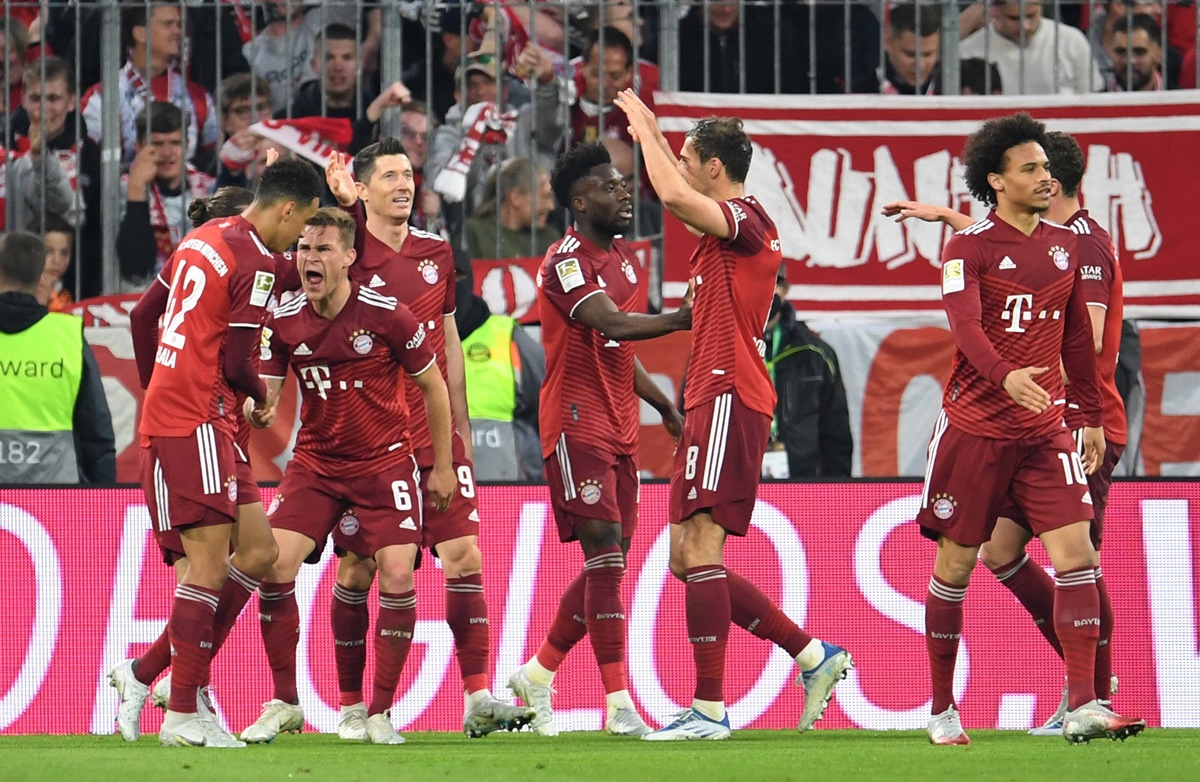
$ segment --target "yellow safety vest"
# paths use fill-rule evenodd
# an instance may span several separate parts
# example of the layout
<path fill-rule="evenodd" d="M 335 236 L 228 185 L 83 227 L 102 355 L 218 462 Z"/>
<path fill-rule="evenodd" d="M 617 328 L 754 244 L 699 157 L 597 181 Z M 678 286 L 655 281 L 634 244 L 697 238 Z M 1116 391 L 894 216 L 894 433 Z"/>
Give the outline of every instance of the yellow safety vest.
<path fill-rule="evenodd" d="M 516 320 L 507 316 L 493 315 L 463 341 L 466 388 L 470 418 L 506 422 L 513 421 L 516 400 L 517 379 L 520 371 L 520 360 L 513 338 Z"/>
<path fill-rule="evenodd" d="M 48 313 L 30 328 L 15 334 L 0 333 L 0 483 L 78 483 L 79 475 L 74 444 L 73 426 L 74 410 L 82 379 L 83 359 L 83 327 L 80 317 L 59 313 Z"/>

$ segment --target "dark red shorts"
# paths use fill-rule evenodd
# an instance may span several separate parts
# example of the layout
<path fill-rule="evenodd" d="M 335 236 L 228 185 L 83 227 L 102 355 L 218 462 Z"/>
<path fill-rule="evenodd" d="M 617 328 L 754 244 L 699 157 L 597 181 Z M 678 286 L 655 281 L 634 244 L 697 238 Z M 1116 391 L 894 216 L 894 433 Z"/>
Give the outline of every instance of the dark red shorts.
<path fill-rule="evenodd" d="M 733 535 L 744 536 L 748 530 L 754 507 L 761 471 L 762 459 L 769 440 L 771 418 L 744 405 L 735 392 L 727 392 L 686 412 L 682 436 L 676 449 L 670 488 L 670 522 L 678 523 L 700 512 L 709 512 L 716 523 Z"/>
<path fill-rule="evenodd" d="M 262 502 L 260 490 L 255 476 L 246 454 L 235 442 L 235 471 L 238 488 L 238 505 L 248 505 Z"/>
<path fill-rule="evenodd" d="M 480 520 L 472 465 L 465 461 L 455 462 L 454 468 L 458 482 L 458 490 L 451 499 L 450 506 L 440 513 L 424 490 L 433 467 L 420 469 L 420 484 L 424 501 L 424 520 L 422 545 L 431 550 L 441 543 L 459 538 L 479 535 Z"/>
<path fill-rule="evenodd" d="M 1115 468 L 1125 449 L 1125 445 L 1106 441 L 1106 449 L 1100 469 L 1094 474 L 1087 476 L 1087 481 L 1091 497 L 1094 514 L 1093 522 L 1090 529 L 1090 536 L 1095 549 L 1099 551 L 1102 541 L 1105 510 Z M 1009 518 L 1028 530 L 1030 526 L 1023 513 L 1010 495 L 998 516 Z M 1082 430 L 1076 430 L 1073 434 L 1077 449 L 1082 453 Z"/>
<path fill-rule="evenodd" d="M 944 536 L 961 546 L 980 546 L 990 538 L 996 519 L 1010 496 L 1028 520 L 1031 531 L 1036 535 L 1093 518 L 1093 512 L 1085 476 L 1070 432 L 1064 429 L 1049 435 L 1018 440 L 996 440 L 968 434 L 950 425 L 944 413 L 939 415 L 929 447 L 922 504 L 917 517 L 923 535 L 934 540 Z"/>
<path fill-rule="evenodd" d="M 156 539 L 163 552 L 164 561 L 170 564 L 185 556 L 179 531 L 184 528 L 231 524 L 235 521 L 238 496 L 233 439 L 206 422 L 189 435 L 182 437 L 150 437 L 148 446 L 141 450 L 141 482 Z"/>
<path fill-rule="evenodd" d="M 335 478 L 320 475 L 293 462 L 289 464 L 268 512 L 271 527 L 295 532 L 311 537 L 316 548 L 307 561 L 318 561 L 327 538 L 332 531 L 337 546 L 364 557 L 373 557 L 378 550 L 393 545 L 420 544 L 422 525 L 421 498 L 415 461 L 410 458 L 395 466 L 351 477 Z"/>
<path fill-rule="evenodd" d="M 622 524 L 622 538 L 631 538 L 636 530 L 640 484 L 636 459 L 633 455 L 618 455 L 597 447 L 573 441 L 562 435 L 554 452 L 545 459 L 545 469 L 560 540 L 564 542 L 576 540 L 579 528 L 591 519 Z"/>

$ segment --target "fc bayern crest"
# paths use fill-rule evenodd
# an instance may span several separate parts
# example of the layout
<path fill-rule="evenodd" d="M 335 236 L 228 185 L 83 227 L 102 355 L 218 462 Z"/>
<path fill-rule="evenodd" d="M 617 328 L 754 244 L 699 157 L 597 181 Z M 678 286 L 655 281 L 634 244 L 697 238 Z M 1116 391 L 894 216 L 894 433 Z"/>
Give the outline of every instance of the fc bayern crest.
<path fill-rule="evenodd" d="M 363 355 L 370 353 L 374 344 L 371 335 L 363 333 L 353 337 L 352 346 L 356 353 Z"/>
<path fill-rule="evenodd" d="M 630 284 L 636 285 L 638 281 L 637 276 L 632 264 L 626 263 L 623 266 L 624 273 Z"/>
<path fill-rule="evenodd" d="M 1061 270 L 1065 271 L 1069 268 L 1070 262 L 1069 255 L 1063 247 L 1059 246 L 1053 246 L 1049 252 L 1056 267 Z"/>
<path fill-rule="evenodd" d="M 427 284 L 432 285 L 436 284 L 439 279 L 438 269 L 435 263 L 428 259 L 424 259 L 419 266 L 422 277 Z"/>
<path fill-rule="evenodd" d="M 947 520 L 952 517 L 956 509 L 956 503 L 951 496 L 943 494 L 938 494 L 934 499 L 932 506 L 933 513 L 938 519 Z"/>
<path fill-rule="evenodd" d="M 360 528 L 360 523 L 357 517 L 352 513 L 348 513 L 343 515 L 339 523 L 339 529 L 344 535 L 351 536 L 356 534 Z"/>
<path fill-rule="evenodd" d="M 587 480 L 582 482 L 579 488 L 579 496 L 582 502 L 587 505 L 595 505 L 601 500 L 601 489 L 598 483 L 593 480 Z"/>
<path fill-rule="evenodd" d="M 267 514 L 269 516 L 273 515 L 279 507 L 283 499 L 283 494 L 277 493 L 271 501 Z"/>
<path fill-rule="evenodd" d="M 238 488 L 236 479 L 230 478 L 227 487 L 227 492 L 228 500 L 233 503 L 236 503 L 238 496 Z"/>

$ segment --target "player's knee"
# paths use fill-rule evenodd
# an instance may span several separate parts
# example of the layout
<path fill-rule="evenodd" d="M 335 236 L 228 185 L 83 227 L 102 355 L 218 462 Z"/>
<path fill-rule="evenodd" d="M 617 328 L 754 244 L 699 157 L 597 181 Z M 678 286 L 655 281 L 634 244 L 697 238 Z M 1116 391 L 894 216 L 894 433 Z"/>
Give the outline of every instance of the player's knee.
<path fill-rule="evenodd" d="M 374 569 L 371 565 L 370 560 L 351 561 L 348 557 L 343 557 L 339 564 L 336 581 L 338 585 L 353 591 L 365 591 L 369 590 L 374 577 Z"/>
<path fill-rule="evenodd" d="M 1016 555 L 1011 556 L 1004 549 L 1004 547 L 998 546 L 988 543 L 981 548 L 979 554 L 979 559 L 990 571 L 995 571 L 1001 568 L 1015 559 Z"/>
<path fill-rule="evenodd" d="M 458 578 L 482 572 L 482 557 L 480 549 L 475 545 L 467 545 L 455 549 L 446 557 L 440 557 L 444 573 L 447 578 Z"/>
<path fill-rule="evenodd" d="M 672 575 L 680 581 L 686 582 L 686 567 L 681 560 L 683 559 L 672 556 L 669 562 L 669 568 Z"/>
<path fill-rule="evenodd" d="M 254 578 L 261 579 L 273 569 L 279 558 L 280 551 L 277 543 L 272 538 L 267 541 L 248 550 L 235 552 L 234 563 L 241 571 Z"/>
<path fill-rule="evenodd" d="M 229 575 L 229 562 L 227 558 L 210 561 L 206 561 L 198 557 L 190 558 L 188 571 L 186 577 L 186 583 L 194 584 L 209 589 L 220 591 Z"/>
<path fill-rule="evenodd" d="M 408 592 L 414 590 L 414 576 L 411 567 L 405 567 L 398 564 L 387 568 L 381 567 L 379 573 L 380 591 L 395 594 Z"/>

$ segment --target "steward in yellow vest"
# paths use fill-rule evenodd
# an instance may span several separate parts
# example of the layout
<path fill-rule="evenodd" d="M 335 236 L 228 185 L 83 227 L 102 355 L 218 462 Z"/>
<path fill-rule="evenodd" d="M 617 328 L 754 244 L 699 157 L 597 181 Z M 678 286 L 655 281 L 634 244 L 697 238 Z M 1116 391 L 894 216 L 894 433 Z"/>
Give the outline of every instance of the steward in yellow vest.
<path fill-rule="evenodd" d="M 116 479 L 114 438 L 111 418 L 95 358 L 84 339 L 82 320 L 74 315 L 50 313 L 34 296 L 44 267 L 45 249 L 41 239 L 29 233 L 12 233 L 0 238 L 0 485 L 37 484 L 114 483 Z"/>

